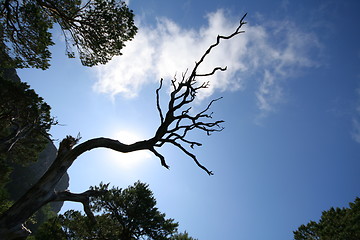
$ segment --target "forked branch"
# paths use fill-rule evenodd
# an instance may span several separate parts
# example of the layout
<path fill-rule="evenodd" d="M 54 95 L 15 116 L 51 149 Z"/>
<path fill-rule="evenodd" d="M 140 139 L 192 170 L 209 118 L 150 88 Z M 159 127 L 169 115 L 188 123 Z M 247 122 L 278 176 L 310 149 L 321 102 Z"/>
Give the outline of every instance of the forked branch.
<path fill-rule="evenodd" d="M 72 193 L 68 191 L 56 192 L 55 191 L 51 200 L 52 201 L 67 201 L 78 202 L 83 204 L 84 211 L 92 223 L 95 224 L 96 222 L 95 217 L 90 208 L 90 197 L 100 196 L 100 195 L 104 194 L 104 191 L 92 190 L 88 190 L 82 193 Z"/>
<path fill-rule="evenodd" d="M 97 148 L 106 148 L 124 153 L 142 150 L 149 150 L 160 159 L 161 165 L 169 169 L 164 156 L 156 149 L 161 147 L 166 143 L 171 144 L 179 149 L 188 156 L 202 169 L 211 176 L 213 173 L 200 163 L 194 154 L 189 151 L 186 147 L 194 148 L 194 146 L 201 146 L 201 143 L 194 141 L 188 139 L 188 133 L 196 129 L 203 131 L 208 135 L 214 132 L 218 132 L 224 130 L 221 126 L 222 120 L 213 120 L 212 113 L 208 113 L 213 103 L 214 103 L 222 98 L 218 98 L 213 100 L 201 111 L 194 113 L 191 105 L 197 96 L 198 91 L 205 89 L 209 86 L 208 82 L 199 83 L 196 77 L 205 77 L 213 75 L 218 71 L 225 71 L 227 67 L 214 67 L 212 71 L 208 73 L 197 73 L 198 68 L 212 49 L 219 45 L 222 40 L 230 39 L 244 31 L 239 31 L 246 22 L 244 22 L 245 14 L 241 20 L 239 25 L 233 33 L 227 36 L 217 36 L 216 42 L 207 49 L 200 59 L 195 65 L 189 75 L 185 72 L 179 82 L 175 76 L 171 83 L 173 89 L 170 96 L 166 111 L 161 110 L 160 97 L 160 91 L 163 85 L 163 79 L 160 80 L 160 85 L 156 92 L 157 107 L 160 117 L 160 125 L 152 138 L 130 144 L 125 144 L 113 139 L 105 138 L 96 138 L 77 144 L 80 138 L 79 136 L 76 138 L 68 136 L 61 142 L 56 159 L 39 181 L 35 184 L 17 201 L 6 211 L 0 217 L 0 239 L 19 239 L 27 236 L 30 233 L 23 227 L 23 223 L 45 204 L 52 201 L 75 201 L 83 203 L 85 210 L 90 218 L 94 219 L 89 207 L 88 202 L 90 197 L 97 193 L 91 190 L 80 194 L 75 194 L 68 192 L 54 193 L 55 187 L 61 178 L 76 159 L 85 152 Z"/>
<path fill-rule="evenodd" d="M 204 61 L 207 56 L 211 53 L 212 49 L 218 46 L 222 40 L 228 40 L 239 34 L 245 32 L 240 30 L 246 22 L 244 21 L 246 14 L 241 18 L 239 25 L 234 32 L 226 36 L 218 35 L 215 43 L 210 46 L 196 63 L 189 76 L 187 76 L 187 70 L 182 76 L 181 80 L 177 80 L 175 76 L 171 82 L 173 89 L 171 93 L 167 111 L 165 117 L 164 117 L 160 102 L 159 92 L 163 84 L 163 79 L 161 79 L 159 88 L 156 91 L 157 103 L 157 107 L 160 117 L 161 123 L 153 139 L 154 144 L 153 147 L 160 147 L 166 143 L 170 143 L 178 148 L 192 159 L 202 169 L 206 171 L 210 175 L 214 174 L 197 161 L 195 155 L 188 151 L 183 145 L 187 145 L 192 148 L 195 146 L 201 146 L 201 143 L 193 141 L 187 139 L 188 132 L 194 129 L 205 131 L 207 135 L 209 135 L 214 132 L 218 132 L 223 130 L 221 123 L 225 122 L 222 120 L 212 121 L 212 113 L 209 114 L 208 111 L 213 103 L 222 98 L 215 99 L 210 102 L 205 109 L 196 114 L 191 114 L 192 107 L 190 105 L 195 99 L 198 92 L 199 91 L 208 87 L 210 82 L 203 82 L 199 84 L 197 78 L 200 77 L 205 77 L 213 75 L 218 71 L 226 71 L 227 67 L 214 67 L 212 71 L 208 73 L 198 73 L 198 68 Z M 163 156 L 153 148 L 151 150 L 156 156 L 160 158 L 161 162 L 164 167 L 168 167 Z"/>

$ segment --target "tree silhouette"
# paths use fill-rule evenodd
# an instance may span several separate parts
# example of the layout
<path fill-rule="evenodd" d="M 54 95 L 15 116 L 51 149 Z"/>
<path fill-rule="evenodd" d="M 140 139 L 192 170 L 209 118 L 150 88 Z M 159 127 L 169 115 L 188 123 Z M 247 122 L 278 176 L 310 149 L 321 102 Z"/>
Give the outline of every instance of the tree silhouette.
<path fill-rule="evenodd" d="M 83 5 L 81 0 L 29 0 L 25 1 L 17 0 L 2 0 L 0 4 L 0 61 L 3 66 L 16 68 L 31 67 L 45 69 L 49 67 L 49 61 L 51 54 L 48 48 L 54 44 L 50 30 L 55 23 L 59 25 L 65 38 L 66 44 L 66 52 L 69 57 L 75 57 L 74 47 L 77 50 L 82 64 L 86 66 L 92 66 L 108 62 L 113 56 L 120 55 L 126 41 L 132 40 L 138 30 L 134 23 L 134 14 L 123 1 L 115 0 L 90 0 Z"/>
<path fill-rule="evenodd" d="M 305 225 L 301 225 L 297 230 L 293 232 L 295 240 L 326 240 L 330 239 L 337 240 L 355 240 L 360 239 L 360 198 L 357 197 L 354 202 L 349 203 L 349 208 L 333 208 L 333 207 L 326 211 L 323 211 L 319 222 L 311 221 Z"/>
<path fill-rule="evenodd" d="M 89 206 L 89 197 L 101 194 L 101 192 L 94 190 L 89 190 L 83 193 L 77 194 L 66 191 L 62 192 L 54 192 L 54 188 L 58 182 L 75 160 L 85 152 L 97 148 L 105 148 L 124 153 L 132 152 L 142 150 L 148 150 L 158 157 L 163 167 L 169 168 L 163 156 L 158 150 L 165 144 L 170 144 L 181 150 L 195 162 L 197 166 L 204 170 L 207 174 L 212 175 L 213 173 L 200 163 L 194 154 L 187 150 L 186 146 L 202 146 L 199 142 L 193 141 L 188 139 L 188 133 L 195 129 L 203 131 L 207 134 L 220 131 L 224 129 L 219 125 L 224 121 L 212 119 L 212 114 L 208 112 L 213 103 L 219 100 L 220 98 L 212 100 L 202 111 L 194 114 L 190 111 L 191 105 L 196 98 L 198 91 L 208 87 L 208 82 L 199 82 L 197 77 L 206 77 L 214 74 L 219 71 L 225 71 L 227 67 L 215 67 L 211 72 L 203 73 L 198 73 L 198 68 L 205 60 L 212 50 L 220 44 L 222 40 L 228 40 L 239 34 L 245 32 L 240 29 L 246 23 L 244 20 L 246 13 L 241 19 L 239 25 L 233 33 L 227 36 L 218 35 L 215 43 L 210 46 L 195 65 L 190 74 L 184 73 L 180 80 L 174 78 L 171 82 L 172 86 L 172 90 L 166 111 L 161 108 L 159 93 L 163 84 L 163 80 L 160 81 L 160 87 L 156 90 L 157 106 L 160 117 L 160 124 L 152 138 L 136 142 L 132 144 L 125 144 L 113 139 L 100 137 L 88 140 L 82 143 L 78 144 L 80 137 L 76 138 L 69 136 L 62 140 L 59 147 L 57 157 L 52 165 L 40 180 L 22 197 L 7 211 L 0 218 L 0 238 L 9 240 L 24 237 L 30 234 L 23 224 L 23 223 L 42 206 L 48 202 L 57 201 L 68 201 L 81 202 L 87 215 L 91 218 L 94 218 Z"/>
<path fill-rule="evenodd" d="M 156 200 L 148 185 L 138 181 L 135 184 L 124 189 L 113 187 L 109 189 L 109 184 L 102 184 L 90 188 L 103 192 L 100 196 L 90 198 L 90 209 L 97 214 L 94 218 L 96 223 L 78 211 L 70 210 L 43 224 L 35 235 L 36 240 L 46 239 L 47 240 L 54 239 L 58 240 L 65 239 L 71 240 L 80 239 L 119 239 L 123 240 L 144 239 L 152 240 L 150 239 L 163 240 L 168 239 L 177 232 L 178 223 L 170 218 L 166 218 L 165 214 L 160 212 L 156 206 Z"/>
<path fill-rule="evenodd" d="M 44 102 L 42 98 L 37 95 L 33 89 L 30 89 L 28 84 L 20 82 L 14 82 L 6 79 L 0 76 L 0 99 L 2 100 L 0 104 L 0 160 L 8 158 L 13 162 L 33 162 L 37 160 L 37 153 L 44 149 L 49 140 L 49 136 L 48 132 L 51 126 L 56 124 L 56 121 L 50 115 L 50 106 Z"/>

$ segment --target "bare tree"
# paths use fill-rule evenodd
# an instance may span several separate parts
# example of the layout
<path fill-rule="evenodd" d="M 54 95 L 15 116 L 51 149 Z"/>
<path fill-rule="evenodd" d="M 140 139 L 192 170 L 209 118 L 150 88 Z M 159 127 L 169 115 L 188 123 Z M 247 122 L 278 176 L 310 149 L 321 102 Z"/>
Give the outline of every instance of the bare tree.
<path fill-rule="evenodd" d="M 189 140 L 187 134 L 196 128 L 209 134 L 220 131 L 224 129 L 219 125 L 224 121 L 220 120 L 216 121 L 212 119 L 212 114 L 208 112 L 213 103 L 219 100 L 220 98 L 212 100 L 203 110 L 195 114 L 192 114 L 190 105 L 195 99 L 199 90 L 209 87 L 209 82 L 198 83 L 198 77 L 207 77 L 212 75 L 219 71 L 225 71 L 227 67 L 215 67 L 211 72 L 205 73 L 198 73 L 198 68 L 213 49 L 220 44 L 221 40 L 225 40 L 230 39 L 239 34 L 245 32 L 240 29 L 246 23 L 244 20 L 246 13 L 240 21 L 239 25 L 233 33 L 227 36 L 218 35 L 215 43 L 208 48 L 189 74 L 187 72 L 183 74 L 180 80 L 175 78 L 171 81 L 172 89 L 166 112 L 161 107 L 159 93 L 163 84 L 163 79 L 161 79 L 159 88 L 156 91 L 157 107 L 160 117 L 160 125 L 152 138 L 130 144 L 125 144 L 113 139 L 105 138 L 94 138 L 79 144 L 78 145 L 79 137 L 68 136 L 61 141 L 57 156 L 54 162 L 41 179 L 4 213 L 0 218 L 0 239 L 24 239 L 31 233 L 24 227 L 24 222 L 45 204 L 54 201 L 70 201 L 79 202 L 83 204 L 86 213 L 91 219 L 95 219 L 88 205 L 90 197 L 101 193 L 91 190 L 78 194 L 72 193 L 67 191 L 61 192 L 55 192 L 54 189 L 57 183 L 76 159 L 85 152 L 97 148 L 106 148 L 125 153 L 143 150 L 149 150 L 159 158 L 162 166 L 169 168 L 163 155 L 157 150 L 167 143 L 169 143 L 178 148 L 191 158 L 196 164 L 208 174 L 212 175 L 213 173 L 200 163 L 194 154 L 189 151 L 187 147 L 201 146 L 201 143 Z"/>

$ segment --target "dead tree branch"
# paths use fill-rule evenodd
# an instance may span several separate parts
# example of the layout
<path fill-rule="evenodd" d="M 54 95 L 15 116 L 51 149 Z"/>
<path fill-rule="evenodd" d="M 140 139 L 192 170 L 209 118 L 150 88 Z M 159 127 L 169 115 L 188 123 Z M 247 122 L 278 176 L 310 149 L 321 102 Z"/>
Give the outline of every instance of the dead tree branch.
<path fill-rule="evenodd" d="M 186 138 L 188 132 L 195 129 L 205 131 L 207 135 L 209 135 L 214 132 L 218 132 L 223 130 L 221 123 L 225 122 L 222 120 L 212 121 L 212 113 L 208 114 L 207 112 L 213 103 L 221 99 L 221 98 L 212 100 L 204 110 L 194 115 L 190 115 L 191 106 L 189 106 L 195 99 L 199 90 L 207 88 L 209 84 L 208 82 L 198 83 L 197 78 L 200 77 L 205 77 L 213 75 L 218 71 L 226 71 L 227 67 L 214 67 L 212 71 L 208 73 L 198 73 L 198 68 L 204 61 L 207 56 L 211 53 L 212 49 L 218 46 L 222 40 L 228 40 L 239 34 L 245 32 L 240 30 L 246 22 L 244 21 L 246 14 L 241 19 L 239 25 L 235 31 L 229 35 L 226 36 L 218 35 L 215 43 L 210 46 L 201 57 L 192 70 L 190 76 L 187 76 L 187 71 L 182 75 L 182 79 L 178 81 L 175 76 L 171 83 L 173 88 L 173 90 L 170 95 L 167 112 L 164 119 L 162 108 L 160 107 L 159 92 L 163 84 L 163 79 L 161 79 L 159 88 L 156 90 L 157 102 L 157 108 L 160 116 L 161 124 L 157 131 L 153 140 L 156 141 L 154 147 L 161 147 L 164 143 L 169 143 L 180 149 L 180 150 L 193 159 L 196 164 L 210 175 L 214 174 L 201 164 L 200 164 L 195 155 L 188 151 L 184 146 L 184 144 L 188 145 L 192 148 L 195 146 L 201 146 L 200 142 L 191 141 Z M 168 167 L 163 156 L 152 147 L 152 152 L 158 157 L 159 157 L 163 166 L 167 168 Z"/>
<path fill-rule="evenodd" d="M 66 201 L 79 202 L 83 204 L 84 211 L 89 219 L 95 225 L 96 221 L 95 217 L 90 208 L 90 197 L 95 197 L 100 195 L 104 193 L 104 191 L 90 190 L 89 190 L 82 193 L 72 193 L 68 191 L 57 192 L 53 192 L 55 193 L 50 201 Z"/>
<path fill-rule="evenodd" d="M 227 40 L 243 32 L 239 30 L 247 22 L 244 22 L 245 14 L 241 20 L 237 29 L 231 34 L 227 36 L 217 36 L 216 43 L 210 46 L 195 65 L 188 77 L 186 71 L 179 82 L 175 76 L 171 83 L 173 89 L 171 93 L 165 115 L 161 107 L 159 93 L 163 84 L 163 79 L 160 80 L 160 85 L 156 92 L 157 109 L 160 116 L 160 125 L 152 138 L 131 144 L 125 144 L 113 139 L 105 138 L 94 138 L 79 144 L 80 137 L 75 138 L 68 136 L 61 142 L 56 159 L 41 179 L 5 212 L 0 217 L 0 239 L 24 239 L 30 233 L 22 224 L 45 204 L 54 201 L 73 201 L 83 203 L 85 211 L 91 219 L 93 216 L 89 208 L 89 197 L 97 193 L 91 190 L 80 194 L 65 192 L 54 193 L 55 187 L 61 178 L 77 158 L 87 151 L 97 148 L 105 148 L 124 153 L 132 152 L 142 150 L 150 150 L 155 156 L 159 158 L 162 166 L 169 168 L 164 157 L 157 149 L 161 147 L 166 143 L 171 144 L 179 149 L 188 156 L 202 169 L 211 176 L 213 173 L 200 163 L 194 154 L 187 150 L 185 146 L 192 148 L 195 146 L 201 146 L 201 143 L 187 139 L 187 134 L 195 129 L 203 131 L 208 135 L 214 132 L 218 132 L 223 130 L 221 124 L 224 120 L 212 120 L 212 113 L 207 112 L 214 103 L 222 98 L 213 99 L 202 111 L 193 114 L 191 104 L 195 99 L 198 91 L 209 87 L 209 82 L 198 83 L 197 77 L 204 77 L 213 75 L 218 71 L 225 71 L 227 67 L 215 67 L 211 73 L 197 73 L 198 68 L 214 47 L 218 46 L 222 40 Z"/>

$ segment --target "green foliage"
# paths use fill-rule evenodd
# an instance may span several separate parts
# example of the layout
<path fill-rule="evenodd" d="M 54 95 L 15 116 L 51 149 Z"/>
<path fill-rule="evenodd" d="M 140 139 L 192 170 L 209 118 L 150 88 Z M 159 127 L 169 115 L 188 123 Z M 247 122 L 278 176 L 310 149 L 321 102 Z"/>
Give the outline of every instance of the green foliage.
<path fill-rule="evenodd" d="M 76 54 L 71 50 L 71 46 L 76 46 L 83 65 L 88 66 L 93 66 L 100 63 L 103 64 L 107 63 L 114 56 L 121 55 L 121 49 L 125 46 L 124 41 L 132 40 L 137 31 L 133 18 L 134 16 L 133 12 L 129 10 L 124 2 L 119 2 L 115 0 L 92 0 L 82 9 L 80 14 L 78 9 L 72 21 L 64 20 L 64 18 L 59 18 L 59 23 L 64 31 L 67 43 L 67 54 L 71 57 Z"/>
<path fill-rule="evenodd" d="M 93 190 L 97 190 L 103 192 L 100 196 L 91 198 L 91 209 L 95 214 L 96 224 L 92 223 L 87 216 L 83 215 L 78 211 L 70 210 L 61 215 L 57 218 L 50 221 L 40 228 L 38 232 L 35 236 L 35 240 L 44 239 L 42 236 L 46 236 L 46 239 L 64 239 L 57 236 L 66 236 L 66 240 L 91 239 L 119 239 L 123 240 L 144 239 L 153 239 L 160 240 L 171 239 L 171 236 L 176 232 L 178 224 L 172 219 L 166 219 L 164 214 L 155 207 L 156 201 L 151 190 L 149 189 L 147 184 L 137 182 L 133 185 L 125 189 L 115 188 L 108 189 L 108 185 L 100 184 L 100 186 L 92 187 Z M 53 231 L 55 235 L 51 235 Z"/>
<path fill-rule="evenodd" d="M 48 47 L 54 44 L 51 39 L 51 35 L 49 32 L 53 25 L 53 21 L 50 16 L 46 14 L 38 5 L 35 1 L 22 1 L 6 0 L 1 2 L 0 9 L 0 39 L 3 44 L 1 54 L 4 58 L 2 64 L 7 64 L 7 67 L 13 67 L 20 68 L 32 66 L 32 67 L 45 69 L 49 67 L 49 60 L 51 55 Z M 5 56 L 9 56 L 11 58 L 6 58 Z"/>
<path fill-rule="evenodd" d="M 106 193 L 92 199 L 92 209 L 98 213 L 103 212 L 109 215 L 113 221 L 117 221 L 122 229 L 122 236 L 126 236 L 125 238 L 135 237 L 137 238 L 144 235 L 149 237 L 152 239 L 166 239 L 166 237 L 174 232 L 178 224 L 173 222 L 173 219 L 165 219 L 165 214 L 159 212 L 155 206 L 156 204 L 156 200 L 153 195 L 153 194 L 146 184 L 137 181 L 134 185 L 122 190 L 118 188 L 107 189 L 108 185 L 101 184 L 100 187 L 94 187 L 93 190 L 104 191 Z"/>
<path fill-rule="evenodd" d="M 15 164 L 25 165 L 36 161 L 40 152 L 42 151 L 48 142 L 48 131 L 54 122 L 50 115 L 50 108 L 27 84 L 14 82 L 6 80 L 1 74 L 0 77 L 0 164 L 0 214 L 10 207 L 12 203 L 9 199 L 9 196 L 5 186 L 9 180 L 10 173 L 12 172 L 12 167 Z"/>
<path fill-rule="evenodd" d="M 190 237 L 186 231 L 183 233 L 178 233 L 171 237 L 171 240 L 197 240 L 197 239 Z"/>
<path fill-rule="evenodd" d="M 24 164 L 36 161 L 40 152 L 44 149 L 49 137 L 48 131 L 52 125 L 57 124 L 50 115 L 50 106 L 44 102 L 42 98 L 37 95 L 33 89 L 30 89 L 26 83 L 18 83 L 6 80 L 0 76 L 0 99 L 3 99 L 0 103 L 0 162 L 4 167 L 6 162 Z"/>
<path fill-rule="evenodd" d="M 41 208 L 30 218 L 25 222 L 25 226 L 33 232 L 36 232 L 39 227 L 43 225 L 43 224 L 51 219 L 54 219 L 57 215 L 51 208 L 50 204 L 46 204 Z"/>
<path fill-rule="evenodd" d="M 299 240 L 356 240 L 360 239 L 360 198 L 356 198 L 354 202 L 349 204 L 349 208 L 332 208 L 327 211 L 324 211 L 319 222 L 310 221 L 307 225 L 301 225 L 296 232 L 294 230 L 294 239 Z"/>
<path fill-rule="evenodd" d="M 82 64 L 86 66 L 93 66 L 100 63 L 103 64 L 109 61 L 113 56 L 121 54 L 121 49 L 125 46 L 124 42 L 132 40 L 138 30 L 134 24 L 134 15 L 132 11 L 128 9 L 125 3 L 118 0 L 90 0 L 83 6 L 80 0 L 29 0 L 25 1 L 17 0 L 1 0 L 0 5 L 0 60 L 2 67 L 12 67 L 17 68 L 32 67 L 44 69 L 48 69 L 51 55 L 49 48 L 53 43 L 50 31 L 54 23 L 59 24 L 64 34 L 66 42 L 67 55 L 70 57 L 75 57 L 74 47 L 78 51 Z"/>
<path fill-rule="evenodd" d="M 37 232 L 35 236 L 31 236 L 26 239 L 30 240 L 68 240 L 67 236 L 63 230 L 59 220 L 57 218 L 53 218 L 41 225 Z"/>
<path fill-rule="evenodd" d="M 10 208 L 13 203 L 13 202 L 8 199 L 8 193 L 4 187 L 0 187 L 0 214 L 1 214 L 7 210 L 9 208 Z"/>

